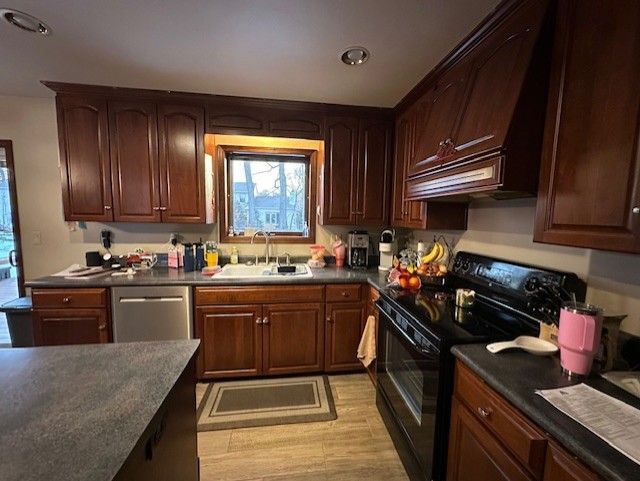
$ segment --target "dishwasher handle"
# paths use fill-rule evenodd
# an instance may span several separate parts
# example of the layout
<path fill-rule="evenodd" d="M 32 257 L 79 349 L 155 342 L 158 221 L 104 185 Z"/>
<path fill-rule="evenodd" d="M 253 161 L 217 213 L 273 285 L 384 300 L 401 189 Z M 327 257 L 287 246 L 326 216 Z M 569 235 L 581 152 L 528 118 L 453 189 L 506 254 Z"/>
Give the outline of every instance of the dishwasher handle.
<path fill-rule="evenodd" d="M 121 297 L 117 300 L 121 303 L 135 303 L 158 302 L 183 302 L 185 301 L 184 297 L 180 296 L 169 296 L 165 297 L 159 296 L 157 297 L 150 296 L 146 297 Z"/>

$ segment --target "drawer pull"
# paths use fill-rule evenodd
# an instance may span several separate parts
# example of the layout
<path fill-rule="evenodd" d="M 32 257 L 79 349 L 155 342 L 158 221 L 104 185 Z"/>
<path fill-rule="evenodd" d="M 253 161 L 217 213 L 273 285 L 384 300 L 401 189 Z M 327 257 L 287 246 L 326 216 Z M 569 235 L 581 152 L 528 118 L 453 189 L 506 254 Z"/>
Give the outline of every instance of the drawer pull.
<path fill-rule="evenodd" d="M 264 317 L 262 321 L 262 324 L 269 324 L 269 319 L 268 317 Z"/>
<path fill-rule="evenodd" d="M 341 294 L 344 297 L 349 297 L 349 293 L 345 291 L 342 291 Z"/>
<path fill-rule="evenodd" d="M 478 407 L 477 410 L 478 414 L 482 417 L 484 418 L 488 418 L 491 414 L 491 409 L 487 408 Z"/>
<path fill-rule="evenodd" d="M 106 329 L 106 323 L 101 323 L 103 324 L 99 324 L 98 329 L 102 331 Z"/>
<path fill-rule="evenodd" d="M 255 324 L 262 324 L 262 321 L 260 317 L 257 317 L 255 322 L 257 323 Z"/>
<path fill-rule="evenodd" d="M 63 297 L 62 302 L 66 304 L 70 303 L 71 301 L 72 300 L 68 297 Z"/>

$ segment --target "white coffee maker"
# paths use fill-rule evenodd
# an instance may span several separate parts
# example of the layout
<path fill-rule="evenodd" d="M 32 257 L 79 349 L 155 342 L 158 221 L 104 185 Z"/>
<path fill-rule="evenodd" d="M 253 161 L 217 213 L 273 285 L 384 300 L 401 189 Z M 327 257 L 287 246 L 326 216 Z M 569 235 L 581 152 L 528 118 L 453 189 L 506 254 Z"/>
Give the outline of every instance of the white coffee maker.
<path fill-rule="evenodd" d="M 386 229 L 381 234 L 379 248 L 380 260 L 378 270 L 384 272 L 389 271 L 392 267 L 395 248 L 395 230 Z"/>

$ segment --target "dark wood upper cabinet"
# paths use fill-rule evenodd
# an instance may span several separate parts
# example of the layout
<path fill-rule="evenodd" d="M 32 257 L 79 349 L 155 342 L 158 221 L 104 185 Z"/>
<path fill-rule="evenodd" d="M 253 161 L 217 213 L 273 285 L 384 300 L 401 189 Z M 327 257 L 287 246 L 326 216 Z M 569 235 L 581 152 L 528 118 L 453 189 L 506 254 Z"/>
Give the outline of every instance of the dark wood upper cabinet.
<path fill-rule="evenodd" d="M 156 103 L 141 101 L 110 101 L 108 106 L 109 112 L 109 129 L 111 153 L 114 221 L 145 222 L 157 222 L 161 221 L 159 178 L 159 170 Z"/>
<path fill-rule="evenodd" d="M 321 169 L 321 204 L 320 220 L 323 225 L 379 225 L 387 223 L 390 201 L 390 182 L 393 142 L 393 124 L 385 118 L 368 118 L 330 117 L 326 119 L 325 131 L 324 164 Z"/>
<path fill-rule="evenodd" d="M 453 131 L 461 109 L 469 76 L 470 66 L 468 60 L 463 60 L 444 73 L 417 103 L 416 107 L 416 118 L 415 143 L 408 168 L 408 176 L 417 175 L 440 165 L 445 149 L 452 145 Z"/>
<path fill-rule="evenodd" d="M 159 168 L 159 180 L 162 220 L 166 222 L 187 223 L 205 223 L 207 219 L 207 207 L 211 205 L 211 198 L 207 202 L 205 188 L 204 123 L 204 109 L 199 106 L 167 104 L 159 104 L 158 109 Z"/>
<path fill-rule="evenodd" d="M 627 252 L 640 252 L 640 79 L 640 3 L 632 0 L 609 2 L 587 0 L 559 2 L 551 80 L 535 227 L 534 241 Z"/>
<path fill-rule="evenodd" d="M 363 225 L 385 225 L 388 221 L 388 216 L 390 200 L 390 178 L 393 150 L 393 126 L 390 121 L 378 119 L 361 119 L 359 130 L 359 151 L 356 214 L 357 223 Z"/>
<path fill-rule="evenodd" d="M 321 173 L 322 204 L 321 217 L 322 224 L 335 225 L 355 225 L 355 208 L 357 199 L 354 194 L 357 190 L 358 138 L 358 119 L 354 118 L 331 117 L 326 120 L 324 163 Z"/>
<path fill-rule="evenodd" d="M 505 2 L 468 37 L 407 97 L 413 100 L 401 102 L 399 110 L 401 115 L 411 109 L 415 110 L 416 122 L 413 144 L 405 180 L 404 200 L 424 200 L 453 196 L 457 202 L 477 193 L 488 194 L 499 199 L 535 195 L 542 142 L 552 33 L 546 0 L 524 0 Z"/>
<path fill-rule="evenodd" d="M 502 24 L 482 42 L 482 46 L 471 54 L 470 86 L 460 123 L 452 139 L 455 149 L 451 159 L 459 159 L 497 149 L 504 145 L 514 112 L 529 65 L 545 12 L 545 3 L 541 1 L 530 1 L 522 8 L 518 9 L 508 21 Z"/>
<path fill-rule="evenodd" d="M 395 162 L 393 170 L 393 185 L 391 217 L 391 226 L 417 229 L 433 229 L 464 230 L 467 226 L 467 203 L 409 201 L 405 199 L 405 179 L 407 175 L 407 168 L 413 147 L 413 136 L 415 129 L 415 112 L 410 110 L 396 119 Z"/>
<path fill-rule="evenodd" d="M 65 219 L 70 221 L 85 220 L 106 222 L 113 220 L 110 169 L 107 104 L 104 99 L 81 96 L 69 96 L 59 95 L 56 100 L 59 143 L 61 167 L 63 202 Z"/>
<path fill-rule="evenodd" d="M 268 135 L 282 137 L 309 139 L 322 139 L 324 123 L 322 114 L 314 112 L 300 112 L 293 110 L 279 110 L 275 109 L 269 112 L 268 127 Z"/>
<path fill-rule="evenodd" d="M 212 133 L 236 135 L 267 135 L 268 131 L 268 114 L 267 110 L 243 105 L 236 105 L 229 103 L 207 105 L 206 113 L 207 117 L 206 128 L 207 133 Z"/>

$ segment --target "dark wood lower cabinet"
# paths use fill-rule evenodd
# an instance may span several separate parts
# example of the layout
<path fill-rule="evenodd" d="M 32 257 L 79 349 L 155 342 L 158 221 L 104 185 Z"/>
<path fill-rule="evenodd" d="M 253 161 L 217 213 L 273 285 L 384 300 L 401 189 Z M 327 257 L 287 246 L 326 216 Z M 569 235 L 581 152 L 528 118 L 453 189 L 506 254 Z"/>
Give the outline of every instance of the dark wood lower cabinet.
<path fill-rule="evenodd" d="M 599 481 L 599 477 L 592 472 L 580 462 L 566 453 L 563 449 L 554 442 L 550 442 L 547 452 L 545 464 L 544 481 Z"/>
<path fill-rule="evenodd" d="M 355 303 L 346 302 L 326 304 L 326 331 L 325 354 L 325 371 L 347 371 L 364 369 L 357 357 L 357 349 L 363 332 L 365 305 L 361 302 Z"/>
<path fill-rule="evenodd" d="M 324 356 L 323 350 L 324 344 L 324 306 L 318 303 L 314 304 L 272 304 L 263 306 L 262 340 L 263 344 L 263 373 L 267 375 L 287 374 L 322 371 Z"/>
<path fill-rule="evenodd" d="M 235 305 L 233 306 L 217 306 L 197 307 L 196 312 L 196 336 L 202 340 L 198 361 L 198 374 L 201 378 L 258 376 L 262 371 L 262 305 Z"/>
<path fill-rule="evenodd" d="M 466 407 L 454 398 L 452 404 L 448 470 L 447 481 L 529 481 L 533 479 L 513 458 L 510 454 Z"/>
<path fill-rule="evenodd" d="M 108 313 L 106 309 L 93 308 L 79 309 L 43 309 L 34 309 L 33 313 L 34 335 L 35 346 L 47 346 L 77 344 L 106 343 L 110 341 L 110 329 Z"/>
<path fill-rule="evenodd" d="M 512 406 L 461 362 L 457 360 L 454 393 L 452 405 L 447 470 L 447 481 L 601 481 L 600 477 L 571 455 Z"/>

